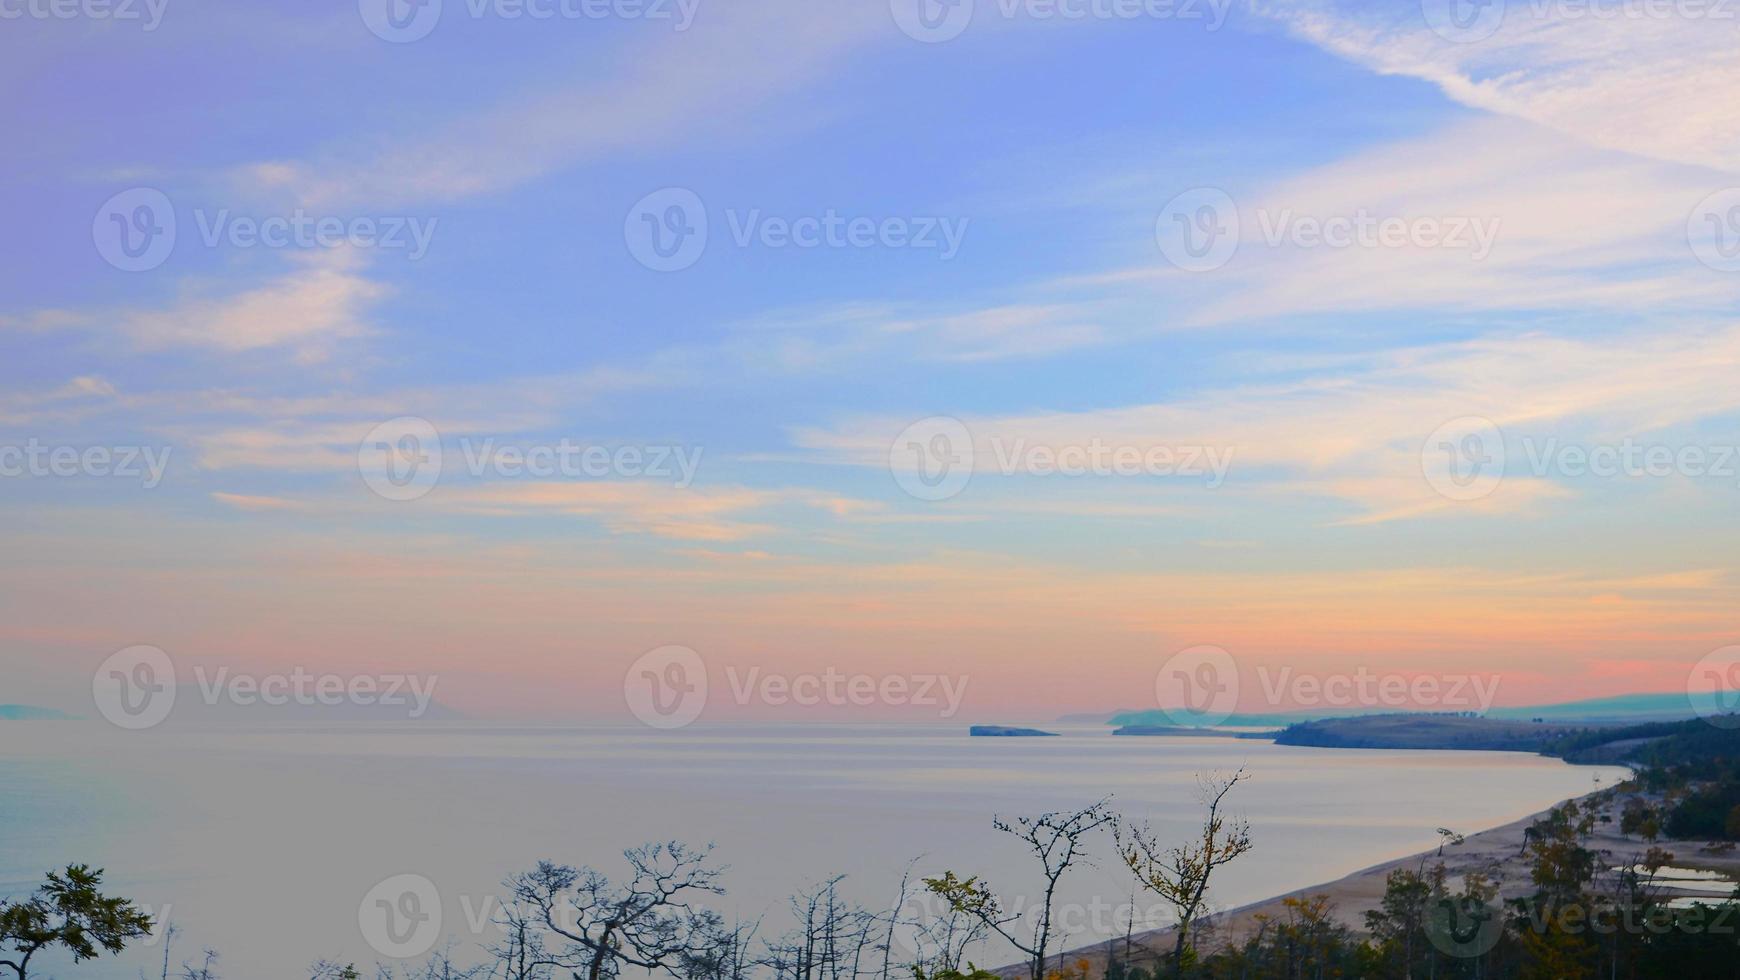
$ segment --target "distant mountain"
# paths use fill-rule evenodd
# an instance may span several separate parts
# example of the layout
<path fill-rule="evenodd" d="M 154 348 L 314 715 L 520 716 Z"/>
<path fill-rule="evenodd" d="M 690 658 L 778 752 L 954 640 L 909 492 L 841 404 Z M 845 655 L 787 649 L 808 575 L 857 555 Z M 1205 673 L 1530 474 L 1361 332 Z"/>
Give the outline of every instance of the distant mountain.
<path fill-rule="evenodd" d="M 1558 723 L 1605 723 L 1686 720 L 1697 714 L 1684 693 L 1634 694 L 1545 705 L 1493 708 L 1485 716 L 1497 720 L 1540 720 Z M 1393 707 L 1318 709 L 1307 711 L 1233 714 L 1214 727 L 1277 727 L 1322 720 L 1398 714 L 1398 709 Z M 1106 724 L 1118 726 L 1158 727 L 1175 726 L 1180 722 L 1160 709 L 1112 714 Z"/>
<path fill-rule="evenodd" d="M 1124 709 L 1116 712 L 1084 713 L 1067 714 L 1057 718 L 1056 722 L 1066 724 L 1110 724 L 1112 720 L 1120 715 L 1134 713 Z"/>
<path fill-rule="evenodd" d="M 1617 721 L 1686 720 L 1697 714 L 1685 693 L 1656 693 L 1652 694 L 1635 694 L 1530 707 L 1494 708 L 1487 713 L 1488 717 L 1499 719 L 1527 719 L 1540 718 L 1551 721 Z"/>
<path fill-rule="evenodd" d="M 70 720 L 77 717 L 55 709 L 23 705 L 0 704 L 0 720 L 30 721 L 51 720 Z"/>
<path fill-rule="evenodd" d="M 1350 710 L 1346 709 L 1325 709 L 1308 712 L 1262 713 L 1237 713 L 1230 715 L 1213 727 L 1268 728 L 1272 729 L 1306 721 L 1371 714 L 1393 713 L 1393 709 Z M 1177 719 L 1163 710 L 1151 709 L 1146 711 L 1125 712 L 1111 716 L 1106 724 L 1124 727 L 1149 728 L 1184 727 L 1198 727 L 1179 723 L 1192 720 L 1182 712 Z"/>

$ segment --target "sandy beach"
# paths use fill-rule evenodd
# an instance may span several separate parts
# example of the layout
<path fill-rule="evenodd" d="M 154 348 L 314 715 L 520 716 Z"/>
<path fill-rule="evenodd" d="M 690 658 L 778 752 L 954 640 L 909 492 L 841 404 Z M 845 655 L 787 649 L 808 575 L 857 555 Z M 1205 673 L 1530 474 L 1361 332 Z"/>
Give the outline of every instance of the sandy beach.
<path fill-rule="evenodd" d="M 1199 942 L 1209 947 L 1235 944 L 1249 937 L 1263 917 L 1283 917 L 1286 899 L 1327 896 L 1339 920 L 1357 933 L 1364 933 L 1365 913 L 1378 907 L 1386 888 L 1386 878 L 1394 869 L 1431 867 L 1441 860 L 1446 866 L 1452 891 L 1458 889 L 1464 874 L 1481 871 L 1500 884 L 1503 899 L 1520 897 L 1533 891 L 1523 850 L 1525 829 L 1550 811 L 1545 811 L 1468 836 L 1461 844 L 1434 849 L 1373 865 L 1335 880 L 1291 891 L 1262 901 L 1218 912 L 1198 922 Z M 1115 953 L 1139 964 L 1149 962 L 1171 948 L 1174 932 L 1171 928 L 1147 931 L 1063 953 L 1058 961 L 1069 965 L 1088 960 L 1090 977 L 1102 975 L 1108 958 Z M 1714 872 L 1732 881 L 1740 880 L 1740 849 L 1712 850 L 1711 843 L 1695 841 L 1662 841 L 1656 844 L 1673 855 L 1673 867 Z M 1640 837 L 1619 834 L 1619 803 L 1616 798 L 1602 810 L 1612 822 L 1597 824 L 1588 846 L 1605 853 L 1608 868 L 1637 862 L 1652 845 Z M 1700 897 L 1713 901 L 1711 893 L 1657 882 L 1659 893 L 1666 898 Z M 1007 976 L 1025 975 L 1025 966 L 1011 966 L 997 972 Z M 1578 799 L 1584 804 L 1603 794 L 1599 791 Z"/>

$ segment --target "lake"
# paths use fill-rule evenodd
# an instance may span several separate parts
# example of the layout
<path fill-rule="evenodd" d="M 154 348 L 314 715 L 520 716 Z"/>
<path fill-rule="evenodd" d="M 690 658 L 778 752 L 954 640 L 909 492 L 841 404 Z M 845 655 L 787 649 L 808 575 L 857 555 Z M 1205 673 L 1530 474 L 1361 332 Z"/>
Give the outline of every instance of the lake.
<path fill-rule="evenodd" d="M 1033 889 L 1032 865 L 1017 841 L 992 830 L 991 817 L 1078 807 L 1109 795 L 1124 816 L 1151 819 L 1166 838 L 1181 840 L 1198 828 L 1197 773 L 1247 767 L 1251 775 L 1228 800 L 1250 822 L 1256 849 L 1216 877 L 1216 907 L 1243 904 L 1433 846 L 1440 826 L 1466 833 L 1507 822 L 1617 780 L 1623 769 L 1578 766 L 1520 753 L 1339 750 L 1287 747 L 1236 738 L 1117 738 L 1101 727 L 1051 726 L 1058 738 L 968 738 L 963 726 L 699 726 L 673 732 L 611 727 L 527 727 L 466 723 L 125 732 L 94 722 L 0 722 L 0 892 L 28 891 L 48 868 L 77 861 L 107 868 L 109 886 L 181 927 L 172 958 L 195 959 L 201 945 L 218 948 L 223 976 L 248 980 L 298 977 L 316 957 L 370 964 L 381 959 L 358 916 L 384 880 L 415 874 L 436 890 L 419 910 L 465 959 L 498 934 L 485 923 L 502 877 L 548 859 L 620 873 L 622 849 L 657 839 L 716 844 L 729 893 L 714 904 L 728 916 L 763 920 L 762 936 L 783 931 L 785 899 L 798 888 L 843 873 L 847 895 L 881 909 L 893 904 L 902 872 L 979 874 L 1018 902 Z M 1094 843 L 1096 865 L 1064 880 L 1072 945 L 1123 934 L 1131 889 L 1106 836 Z M 63 977 L 133 978 L 163 958 L 159 944 L 56 972 Z M 1006 948 L 974 952 L 981 965 L 1014 960 Z M 1141 899 L 1138 926 L 1165 921 Z"/>

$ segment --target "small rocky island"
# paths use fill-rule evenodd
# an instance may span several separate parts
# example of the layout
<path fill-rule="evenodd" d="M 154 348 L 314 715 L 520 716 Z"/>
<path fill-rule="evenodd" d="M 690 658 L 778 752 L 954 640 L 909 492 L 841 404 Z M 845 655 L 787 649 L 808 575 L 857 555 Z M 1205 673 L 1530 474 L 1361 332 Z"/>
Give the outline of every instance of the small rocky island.
<path fill-rule="evenodd" d="M 1056 737 L 1057 733 L 1028 728 L 986 725 L 976 725 L 970 727 L 969 734 L 975 737 Z"/>

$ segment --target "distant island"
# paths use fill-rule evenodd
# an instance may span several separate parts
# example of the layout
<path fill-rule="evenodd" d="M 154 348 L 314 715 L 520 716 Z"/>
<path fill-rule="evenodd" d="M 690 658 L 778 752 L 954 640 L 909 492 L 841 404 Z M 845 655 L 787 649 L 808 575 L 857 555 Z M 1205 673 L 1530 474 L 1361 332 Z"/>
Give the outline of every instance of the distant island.
<path fill-rule="evenodd" d="M 1331 748 L 1401 749 L 1437 749 L 1542 752 L 1553 742 L 1586 731 L 1588 727 L 1545 722 L 1512 720 L 1456 714 L 1377 714 L 1295 723 L 1274 736 L 1277 745 Z"/>
<path fill-rule="evenodd" d="M 0 706 L 0 720 L 27 721 L 52 720 L 72 720 L 77 717 L 60 710 L 26 705 L 6 704 Z"/>
<path fill-rule="evenodd" d="M 1488 719 L 1513 721 L 1576 724 L 1611 724 L 1686 720 L 1696 714 L 1685 693 L 1643 693 L 1542 705 L 1491 708 L 1483 714 Z M 1401 709 L 1344 707 L 1338 708 L 1271 712 L 1236 713 L 1215 719 L 1214 727 L 1251 728 L 1280 728 L 1291 725 L 1363 717 L 1395 716 L 1408 713 Z M 1124 728 L 1181 727 L 1172 713 L 1159 709 L 1117 712 L 1105 720 L 1107 724 Z"/>
<path fill-rule="evenodd" d="M 1030 728 L 987 725 L 976 725 L 970 727 L 969 734 L 975 737 L 1056 737 L 1057 733 Z"/>

